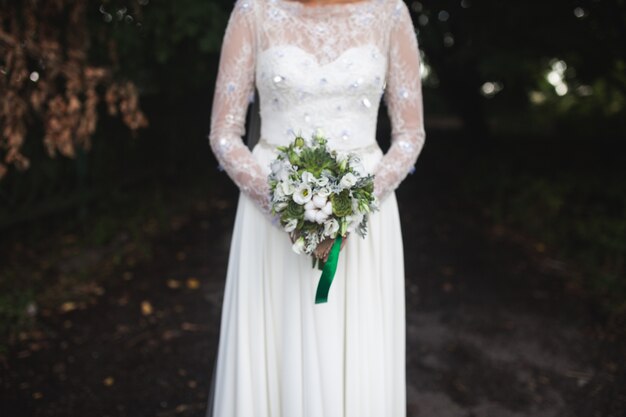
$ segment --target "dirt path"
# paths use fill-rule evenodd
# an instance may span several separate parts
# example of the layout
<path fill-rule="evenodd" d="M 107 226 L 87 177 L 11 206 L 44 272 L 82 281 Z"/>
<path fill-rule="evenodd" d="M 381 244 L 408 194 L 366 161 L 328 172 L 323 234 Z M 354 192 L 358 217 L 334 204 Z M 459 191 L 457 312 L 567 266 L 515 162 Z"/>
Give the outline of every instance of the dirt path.
<path fill-rule="evenodd" d="M 544 254 L 535 253 L 525 242 L 517 242 L 505 231 L 492 229 L 454 193 L 460 168 L 440 167 L 435 158 L 447 149 L 432 144 L 419 169 L 399 193 L 404 235 L 407 277 L 407 349 L 408 413 L 410 417 L 509 417 L 626 416 L 624 365 L 618 341 L 602 338 L 585 306 L 562 289 L 563 265 Z M 216 351 L 222 293 L 235 201 L 231 186 L 228 191 L 196 205 L 195 209 L 177 221 L 171 233 L 158 239 L 153 260 L 119 271 L 120 277 L 110 280 L 96 306 L 43 318 L 40 341 L 26 341 L 8 353 L 8 363 L 2 369 L 1 415 L 9 417 L 36 416 L 204 416 L 209 381 Z"/>

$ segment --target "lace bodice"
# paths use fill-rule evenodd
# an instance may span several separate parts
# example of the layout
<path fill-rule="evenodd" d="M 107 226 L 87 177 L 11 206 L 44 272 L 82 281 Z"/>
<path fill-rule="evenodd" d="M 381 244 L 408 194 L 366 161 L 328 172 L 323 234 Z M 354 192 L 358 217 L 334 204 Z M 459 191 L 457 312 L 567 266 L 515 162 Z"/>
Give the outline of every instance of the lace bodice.
<path fill-rule="evenodd" d="M 298 133 L 308 137 L 319 128 L 329 140 L 329 146 L 339 149 L 358 150 L 376 144 L 376 123 L 381 97 L 385 100 L 392 126 L 391 146 L 375 169 L 375 193 L 381 201 L 398 186 L 415 164 L 425 140 L 420 73 L 420 59 L 417 41 L 408 8 L 402 0 L 362 0 L 351 3 L 308 6 L 295 0 L 237 0 L 229 20 L 224 37 L 211 116 L 210 145 L 220 164 L 241 190 L 254 200 L 265 213 L 269 213 L 270 202 L 267 178 L 269 168 L 260 165 L 243 142 L 246 112 L 255 87 L 259 90 L 261 122 L 261 140 L 276 145 L 288 144 Z"/>

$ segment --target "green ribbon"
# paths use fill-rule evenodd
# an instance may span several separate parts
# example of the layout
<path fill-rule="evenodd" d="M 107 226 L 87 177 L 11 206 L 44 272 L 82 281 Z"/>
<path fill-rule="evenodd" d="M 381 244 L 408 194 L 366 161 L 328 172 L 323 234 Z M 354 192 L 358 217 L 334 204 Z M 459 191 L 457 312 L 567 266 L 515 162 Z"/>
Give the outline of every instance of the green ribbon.
<path fill-rule="evenodd" d="M 334 242 L 329 254 L 327 261 L 323 264 L 322 273 L 317 289 L 315 299 L 315 303 L 318 304 L 327 302 L 329 290 L 333 280 L 337 267 L 339 254 L 341 247 L 342 239 L 341 235 L 338 235 Z"/>

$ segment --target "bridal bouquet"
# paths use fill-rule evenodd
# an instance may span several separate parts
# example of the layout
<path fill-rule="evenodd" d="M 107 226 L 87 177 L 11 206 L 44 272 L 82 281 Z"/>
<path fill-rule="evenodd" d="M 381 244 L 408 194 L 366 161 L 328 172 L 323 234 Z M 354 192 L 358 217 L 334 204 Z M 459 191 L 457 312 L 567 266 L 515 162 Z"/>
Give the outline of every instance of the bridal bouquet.
<path fill-rule="evenodd" d="M 373 193 L 373 175 L 365 173 L 359 155 L 329 149 L 325 138 L 318 131 L 310 140 L 298 135 L 290 145 L 278 147 L 278 156 L 271 164 L 271 172 L 269 181 L 272 204 L 272 214 L 279 216 L 281 225 L 291 236 L 294 243 L 292 248 L 297 253 L 312 254 L 320 243 L 326 239 L 335 239 L 326 262 L 313 256 L 313 267 L 317 264 L 322 271 L 322 276 L 318 285 L 315 303 L 326 303 L 329 288 L 335 273 L 342 240 L 349 232 L 355 232 L 363 238 L 367 232 L 368 214 L 377 209 L 377 201 Z"/>

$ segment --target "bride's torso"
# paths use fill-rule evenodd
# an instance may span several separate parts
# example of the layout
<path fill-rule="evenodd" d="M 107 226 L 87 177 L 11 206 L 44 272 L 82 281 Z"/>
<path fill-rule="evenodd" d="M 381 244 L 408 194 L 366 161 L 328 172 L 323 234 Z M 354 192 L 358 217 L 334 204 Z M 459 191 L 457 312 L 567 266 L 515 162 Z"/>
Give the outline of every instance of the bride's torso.
<path fill-rule="evenodd" d="M 384 89 L 388 63 L 389 21 L 399 9 L 399 0 L 363 0 L 353 3 L 306 6 L 293 0 L 248 0 L 241 7 L 248 7 L 255 13 L 256 31 L 256 61 L 255 82 L 259 92 L 262 142 L 278 145 L 289 143 L 298 134 L 309 136 L 319 129 L 328 138 L 330 147 L 340 149 L 355 149 L 376 145 L 376 127 L 378 110 Z"/>

